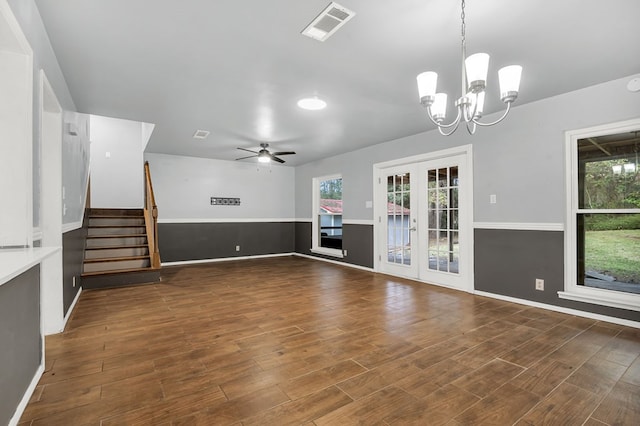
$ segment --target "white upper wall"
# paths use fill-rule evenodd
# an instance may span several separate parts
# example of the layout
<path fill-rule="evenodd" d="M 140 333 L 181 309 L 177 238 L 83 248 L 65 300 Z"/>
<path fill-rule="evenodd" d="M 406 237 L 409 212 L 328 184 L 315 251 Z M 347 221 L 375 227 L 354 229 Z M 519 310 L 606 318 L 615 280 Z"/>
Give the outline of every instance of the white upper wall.
<path fill-rule="evenodd" d="M 155 127 L 155 124 L 142 122 L 141 124 L 142 132 L 142 147 L 143 151 L 144 151 L 150 140 L 152 134 Z"/>
<path fill-rule="evenodd" d="M 160 221 L 194 221 L 198 222 L 249 219 L 258 221 L 265 220 L 294 220 L 294 193 L 295 169 L 290 167 L 263 165 L 256 163 L 227 161 L 161 154 L 146 153 L 145 158 L 149 163 Z M 211 206 L 210 197 L 241 198 L 241 206 Z"/>
<path fill-rule="evenodd" d="M 143 150 L 145 133 L 141 122 L 91 115 L 91 208 L 142 208 L 144 201 L 144 185 Z"/>
<path fill-rule="evenodd" d="M 76 111 L 75 106 L 64 77 L 52 47 L 47 33 L 34 0 L 7 0 L 27 39 L 34 53 L 34 76 L 38 75 L 40 69 L 44 69 L 57 98 L 63 109 Z M 34 123 L 39 122 L 37 119 L 37 108 L 34 108 Z M 38 86 L 38 80 L 34 79 L 35 86 Z M 36 89 L 35 94 L 39 93 Z M 37 106 L 36 102 L 33 107 Z"/>
<path fill-rule="evenodd" d="M 33 51 L 33 152 L 38 156 L 40 151 L 39 145 L 41 137 L 39 100 L 41 96 L 40 89 L 40 69 L 44 71 L 56 97 L 64 111 L 64 122 L 74 124 L 79 131 L 76 136 L 63 133 L 62 160 L 62 180 L 65 192 L 63 223 L 67 225 L 79 226 L 83 219 L 86 194 L 87 175 L 89 166 L 88 116 L 76 113 L 76 108 L 63 74 L 59 65 L 37 7 L 33 0 L 8 0 L 8 3 Z M 39 174 L 35 171 L 34 178 L 39 178 Z"/>
<path fill-rule="evenodd" d="M 565 167 L 564 156 L 565 131 L 640 117 L 640 93 L 632 93 L 625 88 L 632 76 L 516 107 L 503 122 L 493 127 L 479 129 L 472 137 L 462 128 L 450 137 L 443 137 L 435 130 L 392 141 L 296 167 L 296 217 L 302 219 L 312 218 L 311 183 L 313 177 L 339 173 L 343 176 L 344 220 L 373 220 L 373 209 L 366 208 L 366 202 L 373 199 L 373 164 L 473 143 L 474 160 L 474 222 L 554 223 L 564 222 L 565 197 L 564 190 Z M 489 204 L 489 194 L 497 194 L 497 204 Z"/>

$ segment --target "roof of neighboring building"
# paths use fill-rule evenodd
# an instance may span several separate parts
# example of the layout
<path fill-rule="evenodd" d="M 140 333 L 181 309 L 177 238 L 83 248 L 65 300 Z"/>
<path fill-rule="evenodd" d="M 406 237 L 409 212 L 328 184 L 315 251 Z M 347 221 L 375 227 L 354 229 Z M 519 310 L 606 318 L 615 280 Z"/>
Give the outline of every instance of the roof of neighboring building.
<path fill-rule="evenodd" d="M 328 213 L 335 214 L 342 214 L 343 209 L 342 204 L 342 200 L 332 199 L 320 199 L 320 209 L 321 209 Z"/>
<path fill-rule="evenodd" d="M 409 208 L 406 208 L 396 204 L 392 203 L 388 203 L 387 206 L 387 214 L 394 214 L 399 215 L 397 214 L 406 215 L 410 215 L 411 211 Z"/>

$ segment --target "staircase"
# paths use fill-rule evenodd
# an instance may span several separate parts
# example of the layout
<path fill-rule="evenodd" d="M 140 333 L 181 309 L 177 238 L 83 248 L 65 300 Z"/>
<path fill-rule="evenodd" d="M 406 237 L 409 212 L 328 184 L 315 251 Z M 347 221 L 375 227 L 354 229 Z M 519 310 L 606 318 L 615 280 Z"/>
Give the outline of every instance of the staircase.
<path fill-rule="evenodd" d="M 149 239 L 143 209 L 100 209 L 89 209 L 88 224 L 82 279 L 83 289 L 102 288 L 144 283 L 160 281 L 160 267 L 154 267 L 153 257 L 150 253 Z"/>

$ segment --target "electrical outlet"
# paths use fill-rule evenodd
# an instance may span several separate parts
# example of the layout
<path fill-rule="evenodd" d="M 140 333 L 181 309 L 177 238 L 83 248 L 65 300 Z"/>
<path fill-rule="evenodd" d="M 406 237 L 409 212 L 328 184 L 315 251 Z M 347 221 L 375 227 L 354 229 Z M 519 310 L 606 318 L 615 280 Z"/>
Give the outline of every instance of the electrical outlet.
<path fill-rule="evenodd" d="M 76 276 L 73 276 L 72 280 L 72 284 L 75 289 L 76 286 Z"/>
<path fill-rule="evenodd" d="M 347 255 L 347 250 L 345 250 L 347 249 L 343 250 L 343 256 L 346 257 Z"/>
<path fill-rule="evenodd" d="M 237 244 L 235 248 L 237 253 L 238 252 L 240 251 L 240 246 L 238 245 Z"/>
<path fill-rule="evenodd" d="M 544 280 L 542 279 L 536 279 L 535 282 L 535 289 L 540 291 L 544 291 Z"/>

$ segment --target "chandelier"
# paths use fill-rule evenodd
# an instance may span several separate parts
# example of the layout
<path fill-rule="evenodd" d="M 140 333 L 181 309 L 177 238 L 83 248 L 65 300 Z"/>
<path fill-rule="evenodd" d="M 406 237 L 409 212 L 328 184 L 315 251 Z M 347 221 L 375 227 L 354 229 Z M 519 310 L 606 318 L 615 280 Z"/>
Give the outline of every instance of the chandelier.
<path fill-rule="evenodd" d="M 462 94 L 455 103 L 457 110 L 457 116 L 451 123 L 445 124 L 447 104 L 447 93 L 436 93 L 437 80 L 438 74 L 432 71 L 420 73 L 417 77 L 418 88 L 421 104 L 425 107 L 429 119 L 435 124 L 442 135 L 449 136 L 455 132 L 463 119 L 468 132 L 474 134 L 477 126 L 492 126 L 502 121 L 507 115 L 512 104 L 518 96 L 522 67 L 518 65 L 505 66 L 499 70 L 500 99 L 507 104 L 507 108 L 500 118 L 492 122 L 480 122 L 483 112 L 489 59 L 489 55 L 485 53 L 476 53 L 466 58 L 465 17 L 465 0 L 461 1 L 461 36 L 462 70 L 461 80 Z"/>

